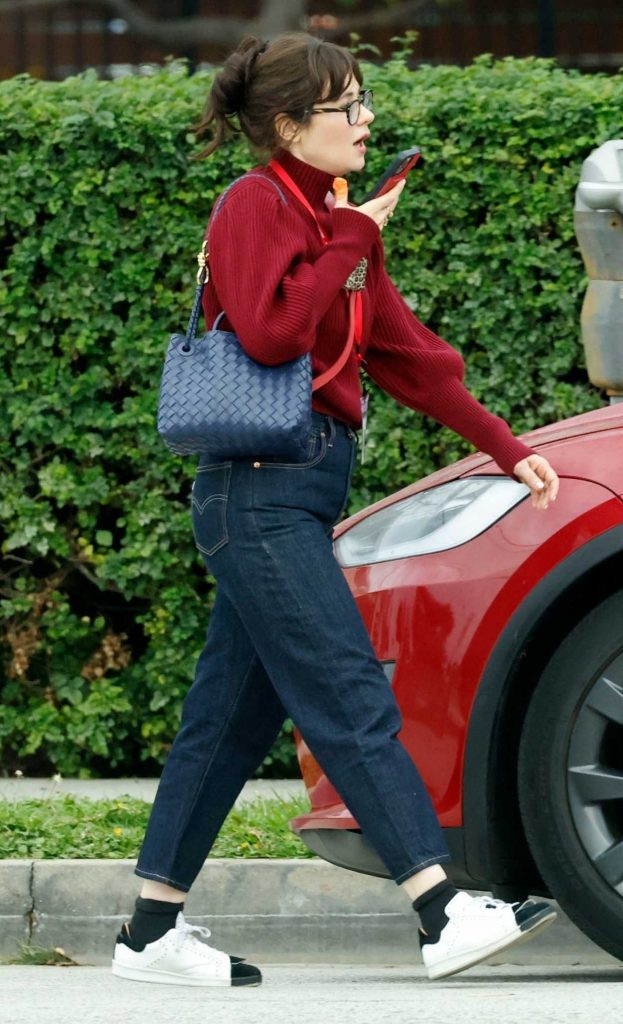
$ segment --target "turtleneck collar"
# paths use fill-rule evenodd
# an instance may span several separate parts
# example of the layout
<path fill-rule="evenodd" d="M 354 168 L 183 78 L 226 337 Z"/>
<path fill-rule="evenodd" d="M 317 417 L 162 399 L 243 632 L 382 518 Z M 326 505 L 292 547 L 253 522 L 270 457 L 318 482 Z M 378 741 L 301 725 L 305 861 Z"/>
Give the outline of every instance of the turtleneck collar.
<path fill-rule="evenodd" d="M 313 207 L 320 210 L 326 210 L 324 203 L 327 192 L 331 190 L 334 178 L 332 174 L 321 170 L 303 161 L 291 154 L 288 150 L 280 149 L 275 154 L 275 158 L 298 186 Z"/>

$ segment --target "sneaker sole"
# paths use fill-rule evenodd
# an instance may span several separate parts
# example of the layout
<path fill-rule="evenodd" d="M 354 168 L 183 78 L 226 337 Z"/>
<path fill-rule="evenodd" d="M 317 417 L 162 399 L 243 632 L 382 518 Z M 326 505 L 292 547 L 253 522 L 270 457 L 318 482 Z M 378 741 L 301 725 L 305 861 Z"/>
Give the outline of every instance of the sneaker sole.
<path fill-rule="evenodd" d="M 470 953 L 448 959 L 444 963 L 427 968 L 427 975 L 430 980 L 436 980 L 453 975 L 480 963 L 503 950 L 519 945 L 535 936 L 555 921 L 557 916 L 556 911 L 547 909 L 524 923 L 523 929 L 519 928 L 515 931 L 497 941 Z"/>
<path fill-rule="evenodd" d="M 251 976 L 228 979 L 202 979 L 187 977 L 171 973 L 151 970 L 144 968 L 133 968 L 113 962 L 112 967 L 113 975 L 128 980 L 174 985 L 183 985 L 197 987 L 235 987 L 244 985 L 251 986 L 259 986 L 262 982 L 261 974 L 257 977 Z"/>

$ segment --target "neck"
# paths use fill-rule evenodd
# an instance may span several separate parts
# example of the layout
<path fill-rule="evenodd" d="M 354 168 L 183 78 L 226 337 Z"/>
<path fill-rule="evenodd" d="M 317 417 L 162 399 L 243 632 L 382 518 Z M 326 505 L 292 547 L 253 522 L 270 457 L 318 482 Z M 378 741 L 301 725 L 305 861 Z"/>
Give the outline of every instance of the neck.
<path fill-rule="evenodd" d="M 275 154 L 275 158 L 294 181 L 314 208 L 324 209 L 324 201 L 327 193 L 331 190 L 334 178 L 333 174 L 306 162 L 298 158 L 288 150 L 280 149 Z"/>

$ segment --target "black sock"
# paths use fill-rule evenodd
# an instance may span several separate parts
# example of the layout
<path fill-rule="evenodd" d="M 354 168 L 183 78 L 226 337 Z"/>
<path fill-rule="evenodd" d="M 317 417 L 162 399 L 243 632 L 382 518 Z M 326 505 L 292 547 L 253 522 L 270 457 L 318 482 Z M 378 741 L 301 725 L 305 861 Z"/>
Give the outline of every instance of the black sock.
<path fill-rule="evenodd" d="M 442 930 L 448 922 L 448 918 L 445 912 L 445 908 L 458 891 L 449 879 L 445 879 L 413 901 L 413 908 L 419 914 L 422 927 L 426 933 L 424 940 L 433 942 L 437 941 Z"/>
<path fill-rule="evenodd" d="M 125 931 L 129 931 L 130 942 L 127 944 L 137 951 L 142 951 L 147 943 L 153 942 L 160 938 L 169 930 L 174 927 L 178 912 L 184 908 L 184 902 L 176 903 L 143 898 L 139 896 L 136 900 L 134 913 Z"/>

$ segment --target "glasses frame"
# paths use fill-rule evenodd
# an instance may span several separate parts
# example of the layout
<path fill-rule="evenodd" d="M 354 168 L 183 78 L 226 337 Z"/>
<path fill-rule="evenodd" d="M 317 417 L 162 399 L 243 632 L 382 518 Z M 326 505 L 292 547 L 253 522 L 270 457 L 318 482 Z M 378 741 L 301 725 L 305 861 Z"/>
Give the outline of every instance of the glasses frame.
<path fill-rule="evenodd" d="M 311 108 L 309 113 L 313 114 L 317 114 L 333 112 L 345 112 L 349 126 L 353 126 L 358 123 L 361 113 L 361 107 L 363 106 L 370 111 L 373 111 L 373 90 L 363 90 L 358 97 L 342 107 L 320 108 Z M 357 111 L 355 115 L 350 114 L 353 110 Z"/>

